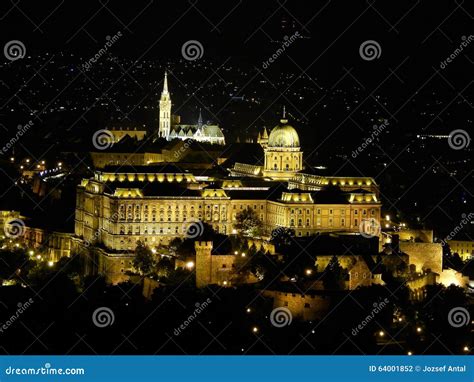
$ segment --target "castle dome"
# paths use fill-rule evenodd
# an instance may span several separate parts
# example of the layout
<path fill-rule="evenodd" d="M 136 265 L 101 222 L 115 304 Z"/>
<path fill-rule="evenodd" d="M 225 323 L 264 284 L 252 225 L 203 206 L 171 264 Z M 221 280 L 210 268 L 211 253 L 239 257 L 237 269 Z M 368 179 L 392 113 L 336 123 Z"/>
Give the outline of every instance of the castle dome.
<path fill-rule="evenodd" d="M 292 126 L 288 124 L 288 120 L 284 119 L 280 119 L 280 124 L 273 128 L 269 136 L 268 141 L 268 147 L 279 148 L 299 148 L 300 144 L 299 137 L 296 131 Z"/>

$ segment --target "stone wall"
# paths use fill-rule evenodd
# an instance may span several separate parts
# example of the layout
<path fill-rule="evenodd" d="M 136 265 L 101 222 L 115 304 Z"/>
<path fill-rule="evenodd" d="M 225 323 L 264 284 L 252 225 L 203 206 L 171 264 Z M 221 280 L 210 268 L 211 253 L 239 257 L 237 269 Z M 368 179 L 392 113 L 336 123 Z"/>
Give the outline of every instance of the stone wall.
<path fill-rule="evenodd" d="M 317 319 L 321 319 L 325 316 L 329 309 L 331 301 L 329 297 L 324 295 L 308 294 L 305 295 L 297 293 L 266 290 L 261 293 L 266 297 L 273 298 L 273 307 L 274 309 L 283 307 L 288 309 L 291 313 L 293 319 L 308 321 Z"/>
<path fill-rule="evenodd" d="M 100 254 L 98 257 L 98 273 L 99 273 L 105 276 L 105 281 L 110 284 L 117 284 L 121 282 L 125 282 L 129 280 L 129 277 L 126 273 L 127 271 L 132 269 L 132 265 L 133 257 L 129 256 L 116 256 L 108 254 Z"/>
<path fill-rule="evenodd" d="M 250 273 L 243 275 L 239 275 L 239 261 L 243 259 L 238 255 L 212 255 L 213 242 L 197 241 L 199 242 L 195 242 L 196 258 L 196 262 L 195 266 L 196 272 L 196 284 L 197 288 L 201 288 L 211 284 L 216 284 L 221 286 L 228 287 L 238 283 L 253 283 L 258 280 Z"/>
<path fill-rule="evenodd" d="M 438 243 L 422 243 L 404 242 L 400 242 L 400 250 L 409 256 L 409 264 L 412 264 L 416 266 L 416 271 L 419 272 L 429 269 L 433 272 L 440 274 L 442 271 L 442 245 Z"/>
<path fill-rule="evenodd" d="M 433 231 L 431 230 L 424 230 L 418 229 L 420 230 L 412 229 L 405 229 L 403 230 L 392 233 L 400 235 L 399 236 L 400 241 L 419 241 L 425 243 L 433 243 Z"/>
<path fill-rule="evenodd" d="M 146 276 L 143 280 L 143 287 L 142 292 L 143 296 L 147 299 L 151 299 L 154 290 L 160 286 L 159 282 L 156 280 L 152 279 Z"/>

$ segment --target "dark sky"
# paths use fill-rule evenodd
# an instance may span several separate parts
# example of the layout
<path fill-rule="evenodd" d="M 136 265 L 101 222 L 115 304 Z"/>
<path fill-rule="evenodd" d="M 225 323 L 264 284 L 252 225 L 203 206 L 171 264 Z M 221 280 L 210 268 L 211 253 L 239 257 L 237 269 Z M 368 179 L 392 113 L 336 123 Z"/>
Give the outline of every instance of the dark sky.
<path fill-rule="evenodd" d="M 352 68 L 368 80 L 378 84 L 389 69 L 394 69 L 405 60 L 403 74 L 416 79 L 449 56 L 471 30 L 469 22 L 473 19 L 463 1 L 399 1 L 395 2 L 371 1 L 175 1 L 91 1 L 60 1 L 56 0 L 36 1 L 3 1 L 0 6 L 2 43 L 15 39 L 23 41 L 29 53 L 68 51 L 86 56 L 94 54 L 103 44 L 106 37 L 121 31 L 124 37 L 113 48 L 113 53 L 136 59 L 166 59 L 180 56 L 182 44 L 190 39 L 202 42 L 205 57 L 224 60 L 228 57 L 236 57 L 258 65 L 279 47 L 277 41 L 298 31 L 305 38 L 292 45 L 287 57 L 277 63 L 283 69 L 295 70 L 309 68 L 310 73 L 317 74 L 330 85 L 333 73 L 340 73 L 341 67 Z M 366 40 L 376 40 L 383 50 L 380 59 L 370 62 L 362 61 L 359 56 L 359 45 Z M 448 71 L 453 81 L 462 80 L 471 64 L 464 54 Z"/>

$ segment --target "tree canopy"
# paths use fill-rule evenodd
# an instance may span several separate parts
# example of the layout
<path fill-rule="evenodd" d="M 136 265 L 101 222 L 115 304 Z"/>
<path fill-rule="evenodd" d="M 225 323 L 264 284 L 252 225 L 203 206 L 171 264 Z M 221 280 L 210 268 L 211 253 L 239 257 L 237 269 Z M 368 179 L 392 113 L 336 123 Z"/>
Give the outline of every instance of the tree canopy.
<path fill-rule="evenodd" d="M 263 224 L 254 210 L 248 207 L 237 214 L 236 219 L 235 227 L 242 235 L 253 237 L 261 235 L 263 230 Z"/>

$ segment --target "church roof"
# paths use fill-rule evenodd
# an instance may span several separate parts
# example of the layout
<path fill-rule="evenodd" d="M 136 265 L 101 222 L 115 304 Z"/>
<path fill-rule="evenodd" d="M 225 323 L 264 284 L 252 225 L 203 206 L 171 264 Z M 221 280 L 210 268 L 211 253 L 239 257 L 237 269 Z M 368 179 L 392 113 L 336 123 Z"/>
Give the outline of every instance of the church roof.
<path fill-rule="evenodd" d="M 179 136 L 180 137 L 193 137 L 195 134 L 201 137 L 220 138 L 224 138 L 224 134 L 218 125 L 201 125 L 203 126 L 196 125 L 181 124 L 172 126 L 170 133 L 170 136 L 173 137 Z"/>
<path fill-rule="evenodd" d="M 209 137 L 221 137 L 223 138 L 224 136 L 219 126 L 215 125 L 203 125 L 200 129 L 201 133 L 202 131 L 202 136 Z"/>

